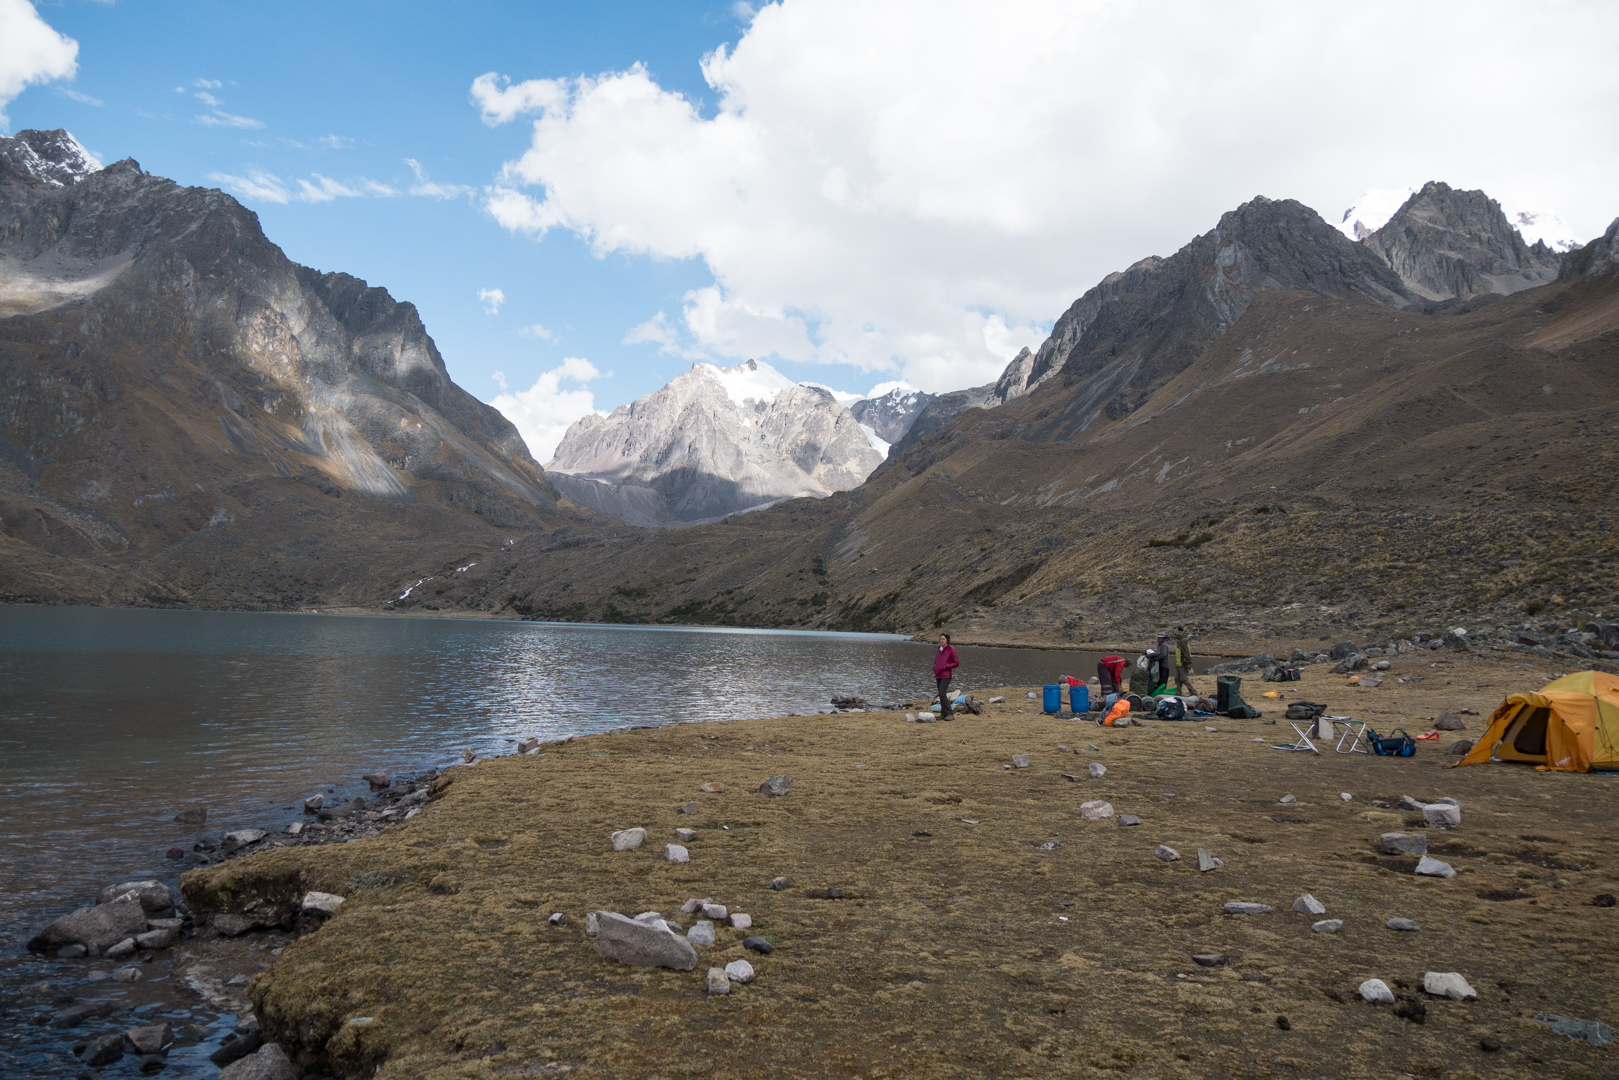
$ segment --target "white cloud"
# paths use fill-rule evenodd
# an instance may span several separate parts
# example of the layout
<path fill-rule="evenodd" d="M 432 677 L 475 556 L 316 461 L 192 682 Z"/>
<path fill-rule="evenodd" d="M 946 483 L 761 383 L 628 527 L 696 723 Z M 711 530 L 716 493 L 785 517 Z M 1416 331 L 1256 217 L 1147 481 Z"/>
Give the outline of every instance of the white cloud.
<path fill-rule="evenodd" d="M 333 134 L 320 137 L 314 141 L 330 150 L 341 150 L 354 145 L 354 140 L 347 137 Z"/>
<path fill-rule="evenodd" d="M 0 0 L 0 130 L 10 126 L 3 109 L 28 86 L 57 79 L 70 79 L 76 74 L 78 46 L 76 41 L 57 32 L 40 17 L 33 4 L 25 0 Z"/>
<path fill-rule="evenodd" d="M 63 96 L 78 102 L 95 107 L 104 107 L 104 101 L 82 92 L 66 87 L 61 87 L 56 91 Z"/>
<path fill-rule="evenodd" d="M 216 109 L 213 113 L 195 116 L 194 122 L 207 127 L 222 127 L 252 129 L 261 129 L 265 127 L 264 122 L 248 117 L 232 114 Z"/>
<path fill-rule="evenodd" d="M 583 416 L 595 412 L 593 393 L 584 385 L 602 374 L 587 360 L 570 356 L 560 365 L 540 375 L 527 391 L 509 392 L 504 374 L 497 371 L 495 378 L 503 392 L 489 403 L 517 427 L 532 455 L 539 462 L 548 462 L 569 426 Z M 565 390 L 560 387 L 564 380 L 575 383 L 577 388 Z"/>
<path fill-rule="evenodd" d="M 409 194 L 415 196 L 454 199 L 475 194 L 475 189 L 469 186 L 438 183 L 430 180 L 421 164 L 416 159 L 406 158 L 405 162 L 413 172 L 416 181 L 409 189 Z"/>
<path fill-rule="evenodd" d="M 555 334 L 549 329 L 539 323 L 535 323 L 519 328 L 518 333 L 523 336 L 539 340 L 546 340 L 554 343 L 557 339 Z"/>
<path fill-rule="evenodd" d="M 196 99 L 213 108 L 218 108 L 224 103 L 212 94 L 206 91 L 198 91 L 193 95 Z"/>
<path fill-rule="evenodd" d="M 484 288 L 479 290 L 478 297 L 486 312 L 491 315 L 496 315 L 506 299 L 504 292 L 499 288 Z"/>
<path fill-rule="evenodd" d="M 679 319 L 657 318 L 631 332 L 632 340 L 738 359 L 754 356 L 851 363 L 934 391 L 987 381 L 1090 285 L 1148 254 L 1167 255 L 1255 194 L 1301 199 L 1335 222 L 1361 191 L 1435 179 L 1486 190 L 1507 205 L 1553 207 L 1585 237 L 1598 234 L 1619 209 L 1611 178 L 1619 169 L 1619 5 L 1591 0 L 1531 5 L 1495 0 L 1335 5 L 1248 0 L 1213 6 L 1191 0 L 1032 0 L 1014 6 L 955 0 L 788 0 L 759 8 L 733 50 L 717 49 L 701 67 L 717 99 L 711 109 L 661 87 L 642 66 L 594 77 L 513 82 L 492 72 L 473 82 L 470 95 L 488 125 L 532 117 L 528 150 L 506 164 L 486 195 L 485 209 L 504 226 L 536 236 L 560 227 L 587 239 L 597 252 L 705 260 L 714 282 L 687 295 Z M 1558 72 L 1485 93 L 1480 72 Z M 1415 65 L 1388 41 L 1445 41 Z M 1488 107 L 1448 110 L 1458 86 L 1480 88 Z M 1444 108 L 1444 125 L 1411 125 L 1400 118 Z"/>
<path fill-rule="evenodd" d="M 395 197 L 399 192 L 391 186 L 362 177 L 343 182 L 312 172 L 312 179 L 296 179 L 290 185 L 273 173 L 254 167 L 239 175 L 215 172 L 207 174 L 209 179 L 219 183 L 242 197 L 284 205 L 290 202 L 325 203 L 341 198 L 380 197 Z"/>
<path fill-rule="evenodd" d="M 216 79 L 198 78 L 193 81 L 193 87 L 205 90 L 214 89 L 221 89 L 223 85 L 222 81 Z M 176 88 L 182 93 L 184 88 Z"/>

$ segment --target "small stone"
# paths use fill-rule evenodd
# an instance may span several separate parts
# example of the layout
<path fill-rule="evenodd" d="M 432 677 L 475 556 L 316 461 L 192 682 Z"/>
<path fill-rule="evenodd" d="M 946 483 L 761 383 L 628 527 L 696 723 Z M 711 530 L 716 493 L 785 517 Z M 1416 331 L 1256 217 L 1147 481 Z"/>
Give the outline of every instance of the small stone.
<path fill-rule="evenodd" d="M 1106 766 L 1098 762 L 1093 762 L 1088 765 L 1089 774 L 1092 778 L 1099 779 L 1106 776 L 1107 770 Z"/>
<path fill-rule="evenodd" d="M 137 945 L 133 936 L 122 940 L 106 948 L 102 954 L 109 959 L 117 959 L 135 954 Z"/>
<path fill-rule="evenodd" d="M 1284 1015 L 1278 1015 L 1275 1020 L 1276 1025 L 1280 1031 L 1291 1031 L 1291 1024 L 1288 1018 Z"/>
<path fill-rule="evenodd" d="M 791 789 L 791 783 L 785 775 L 770 776 L 759 788 L 760 793 L 771 796 L 783 796 L 789 793 Z"/>
<path fill-rule="evenodd" d="M 110 980 L 112 975 L 109 971 L 99 970 L 92 970 L 86 974 L 86 981 L 92 983 Z"/>
<path fill-rule="evenodd" d="M 137 946 L 142 949 L 152 950 L 167 948 L 172 945 L 175 939 L 175 932 L 166 928 L 147 931 L 145 934 L 136 935 L 134 939 Z"/>
<path fill-rule="evenodd" d="M 1192 959 L 1197 965 L 1208 968 L 1223 967 L 1226 962 L 1225 955 L 1217 953 L 1208 954 L 1193 954 Z"/>
<path fill-rule="evenodd" d="M 1139 817 L 1129 814 L 1124 814 L 1119 816 L 1118 821 L 1119 826 L 1123 827 L 1128 826 L 1137 826 L 1141 824 Z"/>
<path fill-rule="evenodd" d="M 1132 722 L 1128 716 L 1122 716 L 1115 719 L 1114 724 L 1115 728 L 1128 728 Z"/>
<path fill-rule="evenodd" d="M 301 836 L 306 827 L 304 823 L 295 821 L 290 823 L 286 827 L 285 832 L 289 835 L 295 837 Z M 183 858 L 183 851 L 181 856 Z"/>
<path fill-rule="evenodd" d="M 1013 768 L 1022 769 L 1029 767 L 1029 755 L 1025 754 L 1018 754 L 1012 757 Z"/>
<path fill-rule="evenodd" d="M 1328 919 L 1318 921 L 1312 924 L 1312 931 L 1317 933 L 1330 934 L 1335 934 L 1340 930 L 1345 922 L 1341 919 Z"/>
<path fill-rule="evenodd" d="M 597 911 L 598 932 L 594 946 L 599 955 L 633 966 L 658 966 L 690 971 L 696 966 L 697 956 L 687 939 L 676 934 L 660 922 L 652 924 L 639 923 L 619 913 Z"/>
<path fill-rule="evenodd" d="M 1385 925 L 1389 930 L 1404 932 L 1417 932 L 1421 929 L 1419 925 L 1412 920 L 1404 918 L 1392 918 L 1386 921 Z"/>
<path fill-rule="evenodd" d="M 1452 743 L 1447 752 L 1448 755 L 1455 756 L 1463 756 L 1469 753 L 1475 745 L 1473 740 L 1462 739 Z"/>
<path fill-rule="evenodd" d="M 730 981 L 744 984 L 752 982 L 756 976 L 754 969 L 747 960 L 737 960 L 729 963 L 725 966 L 724 970 Z"/>
<path fill-rule="evenodd" d="M 1069 747 L 1065 745 L 1059 744 L 1056 748 L 1057 752 L 1062 753 L 1066 753 L 1070 752 Z"/>
<path fill-rule="evenodd" d="M 1291 794 L 1286 794 L 1278 801 L 1284 805 L 1292 805 L 1297 803 L 1297 797 Z"/>
<path fill-rule="evenodd" d="M 184 848 L 180 847 L 170 847 L 166 853 L 166 858 L 173 860 L 179 860 L 184 859 L 186 853 Z"/>
<path fill-rule="evenodd" d="M 1004 696 L 992 696 L 989 700 L 989 704 L 997 704 L 1004 703 L 1006 699 Z"/>
<path fill-rule="evenodd" d="M 166 1022 L 125 1030 L 124 1035 L 128 1049 L 136 1054 L 156 1054 L 173 1041 L 172 1029 Z"/>
<path fill-rule="evenodd" d="M 1177 850 L 1167 845 L 1160 844 L 1155 851 L 1155 855 L 1158 859 L 1168 862 L 1178 861 L 1181 856 Z"/>
<path fill-rule="evenodd" d="M 777 891 L 785 890 L 789 884 L 787 877 L 777 877 L 772 879 L 769 886 L 772 890 Z"/>
<path fill-rule="evenodd" d="M 143 974 L 139 967 L 132 966 L 126 966 L 113 970 L 112 979 L 117 982 L 130 983 L 141 981 Z M 244 975 L 243 982 L 248 981 Z"/>
<path fill-rule="evenodd" d="M 85 1050 L 82 1060 L 84 1064 L 92 1068 L 99 1069 L 118 1062 L 124 1054 L 124 1035 L 120 1033 L 111 1033 L 97 1038 L 89 1043 Z"/>
<path fill-rule="evenodd" d="M 1224 862 L 1205 849 L 1198 849 L 1198 868 L 1200 872 L 1210 872 L 1223 866 Z"/>
<path fill-rule="evenodd" d="M 1313 915 L 1321 915 L 1326 913 L 1326 908 L 1310 894 L 1305 894 L 1294 901 L 1292 907 L 1295 912 Z"/>
<path fill-rule="evenodd" d="M 1427 834 L 1384 833 L 1380 838 L 1380 849 L 1385 854 L 1427 854 Z"/>
<path fill-rule="evenodd" d="M 697 834 L 695 829 L 687 828 L 677 828 L 675 831 L 676 840 L 683 844 L 689 843 L 694 840 Z"/>
<path fill-rule="evenodd" d="M 763 955 L 767 955 L 773 952 L 773 946 L 766 938 L 755 936 L 745 937 L 742 944 L 745 949 L 759 953 Z"/>
<path fill-rule="evenodd" d="M 476 760 L 478 755 L 474 750 L 469 748 L 462 751 L 462 759 L 465 764 L 470 764 Z"/>
<path fill-rule="evenodd" d="M 347 898 L 334 894 L 316 891 L 310 891 L 303 896 L 300 902 L 300 911 L 305 914 L 314 914 L 329 916 L 334 915 Z"/>
<path fill-rule="evenodd" d="M 714 944 L 716 940 L 716 931 L 714 923 L 706 920 L 699 920 L 686 933 L 686 938 L 693 946 L 706 947 Z"/>
<path fill-rule="evenodd" d="M 517 747 L 518 753 L 525 755 L 532 753 L 538 750 L 541 741 L 536 737 L 529 737 L 518 742 Z"/>
<path fill-rule="evenodd" d="M 1479 1041 L 1480 1049 L 1488 1053 L 1498 1052 L 1503 1045 L 1500 1039 L 1492 1036 L 1484 1036 Z"/>
<path fill-rule="evenodd" d="M 647 834 L 645 828 L 637 827 L 628 829 L 616 831 L 611 834 L 612 849 L 616 852 L 631 851 L 639 848 L 645 841 Z"/>
<path fill-rule="evenodd" d="M 238 973 L 225 982 L 227 986 L 246 986 L 250 980 L 249 976 L 242 973 Z"/>
<path fill-rule="evenodd" d="M 665 850 L 666 861 L 677 864 L 686 864 L 690 862 L 690 856 L 687 848 L 678 844 L 667 844 Z"/>
<path fill-rule="evenodd" d="M 1444 878 L 1453 878 L 1457 875 L 1451 864 L 1423 855 L 1414 871 L 1417 875 Z"/>
<path fill-rule="evenodd" d="M 1259 903 L 1243 902 L 1227 902 L 1224 906 L 1225 912 L 1233 914 L 1264 914 L 1269 913 L 1273 910 L 1271 906 Z"/>
<path fill-rule="evenodd" d="M 724 968 L 714 967 L 708 969 L 706 978 L 707 990 L 710 995 L 724 995 L 730 993 L 730 981 Z"/>
<path fill-rule="evenodd" d="M 1477 994 L 1464 977 L 1454 972 L 1443 973 L 1437 972 L 1427 972 L 1424 976 L 1423 985 L 1424 991 L 1431 995 L 1458 1001 L 1477 999 Z"/>
<path fill-rule="evenodd" d="M 751 928 L 752 924 L 752 920 L 751 915 L 744 913 L 732 913 L 729 917 L 730 924 L 734 929 L 745 930 Z"/>
<path fill-rule="evenodd" d="M 293 1063 L 280 1046 L 274 1043 L 268 1043 L 261 1046 L 257 1052 L 222 1070 L 218 1075 L 218 1080 L 298 1080 L 304 1071 Z"/>
<path fill-rule="evenodd" d="M 599 932 L 599 920 L 596 912 L 588 912 L 585 917 L 585 931 L 589 937 L 595 938 Z"/>
<path fill-rule="evenodd" d="M 706 904 L 713 903 L 713 898 L 697 899 L 688 899 L 682 906 L 681 910 L 683 914 L 692 914 L 700 912 Z"/>
<path fill-rule="evenodd" d="M 1088 744 L 1086 749 L 1090 752 L 1100 752 L 1100 748 L 1093 744 Z"/>
<path fill-rule="evenodd" d="M 830 886 L 825 891 L 824 898 L 830 900 L 841 900 L 847 898 L 845 892 L 836 886 Z"/>
<path fill-rule="evenodd" d="M 205 824 L 207 816 L 206 808 L 184 810 L 175 815 L 173 822 L 187 825 L 200 826 Z"/>
<path fill-rule="evenodd" d="M 1369 1003 L 1378 1004 L 1393 1004 L 1396 1000 L 1392 991 L 1383 980 L 1373 978 L 1365 981 L 1358 987 L 1359 992 L 1363 999 Z"/>
<path fill-rule="evenodd" d="M 715 781 L 702 783 L 697 790 L 702 793 L 724 793 L 726 788 L 723 783 Z"/>
<path fill-rule="evenodd" d="M 1448 829 L 1459 827 L 1461 823 L 1462 811 L 1459 806 L 1435 803 L 1427 806 L 1423 810 L 1424 822 L 1428 827 Z"/>
<path fill-rule="evenodd" d="M 319 794 L 306 798 L 303 802 L 303 809 L 306 814 L 317 814 L 324 806 L 324 795 Z"/>
<path fill-rule="evenodd" d="M 1060 777 L 1071 782 L 1078 783 L 1083 782 L 1084 778 L 1078 775 L 1069 773 L 1060 773 Z"/>
<path fill-rule="evenodd" d="M 563 912 L 554 912 L 549 915 L 547 920 L 549 925 L 555 926 L 559 926 L 563 924 L 565 917 Z"/>
<path fill-rule="evenodd" d="M 267 834 L 265 830 L 259 829 L 243 829 L 224 834 L 220 845 L 222 850 L 228 852 L 253 844 L 263 839 Z"/>
<path fill-rule="evenodd" d="M 164 914 L 173 908 L 173 898 L 168 887 L 160 881 L 153 879 L 129 881 L 102 889 L 97 896 L 97 904 L 106 904 L 132 893 L 140 903 L 143 910 L 150 914 Z"/>
<path fill-rule="evenodd" d="M 1424 809 L 1426 805 L 1413 797 L 1406 795 L 1401 797 L 1399 804 L 1400 809 L 1416 812 L 1420 812 Z"/>
<path fill-rule="evenodd" d="M 723 905 L 706 901 L 702 906 L 701 910 L 704 917 L 719 922 L 725 921 L 728 916 L 728 909 Z"/>
<path fill-rule="evenodd" d="M 1036 699 L 1037 695 L 1034 691 L 1027 691 L 1024 697 L 1028 700 L 1032 700 Z"/>
<path fill-rule="evenodd" d="M 679 814 L 694 815 L 700 812 L 701 807 L 699 803 L 694 801 L 686 804 L 678 808 L 676 812 Z"/>
<path fill-rule="evenodd" d="M 367 781 L 370 791 L 376 791 L 384 790 L 391 786 L 391 779 L 388 774 L 379 772 L 362 776 L 361 779 Z"/>
<path fill-rule="evenodd" d="M 1390 670 L 1391 666 L 1391 661 L 1383 660 L 1376 663 L 1375 670 L 1384 671 Z"/>
<path fill-rule="evenodd" d="M 73 944 L 56 949 L 55 956 L 60 959 L 75 959 L 84 957 L 87 953 L 86 947 L 81 944 Z"/>
<path fill-rule="evenodd" d="M 1115 812 L 1113 806 L 1108 802 L 1100 800 L 1095 800 L 1082 803 L 1080 809 L 1082 819 L 1088 821 L 1104 820 L 1113 817 Z"/>
<path fill-rule="evenodd" d="M 1347 792 L 1340 792 L 1340 798 L 1342 802 L 1350 802 L 1354 801 L 1354 794 Z"/>

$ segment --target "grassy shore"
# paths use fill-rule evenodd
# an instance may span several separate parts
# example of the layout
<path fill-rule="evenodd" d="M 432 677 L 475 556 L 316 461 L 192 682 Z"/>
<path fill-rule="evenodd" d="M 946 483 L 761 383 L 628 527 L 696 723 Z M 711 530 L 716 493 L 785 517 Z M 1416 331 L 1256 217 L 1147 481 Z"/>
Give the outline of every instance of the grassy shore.
<path fill-rule="evenodd" d="M 1619 909 L 1592 906 L 1595 895 L 1619 891 L 1619 779 L 1498 766 L 1448 770 L 1449 735 L 1407 759 L 1280 752 L 1282 708 L 1253 680 L 1244 685 L 1264 719 L 1158 723 L 1116 731 L 1040 715 L 1017 687 L 986 716 L 915 726 L 895 712 L 748 720 L 606 734 L 449 771 L 423 814 L 375 839 L 329 847 L 280 850 L 188 873 L 183 890 L 195 911 L 275 908 L 310 888 L 348 896 L 340 914 L 290 947 L 249 989 L 267 1031 L 336 1074 L 393 1077 L 983 1077 L 1493 1077 L 1614 1075 L 1619 1046 L 1596 1048 L 1550 1033 L 1532 1014 L 1619 1021 Z M 1384 727 L 1423 730 L 1442 707 L 1488 713 L 1505 693 L 1539 687 L 1553 672 L 1505 661 L 1425 653 L 1398 658 L 1382 687 L 1362 690 L 1316 666 L 1287 692 Z M 776 948 L 769 957 L 743 952 L 740 931 L 723 930 L 692 972 L 624 967 L 597 956 L 583 930 L 586 911 L 661 912 L 674 919 L 688 897 L 709 897 L 747 914 Z M 1430 834 L 1430 852 L 1460 871 L 1452 881 L 1413 876 L 1414 859 L 1378 854 L 1379 833 L 1420 830 L 1420 816 L 1396 808 L 1403 795 L 1463 802 L 1462 828 Z M 1418 999 L 1424 971 L 1461 972 L 1480 995 L 1473 1003 L 1429 999 L 1423 1025 L 1359 1000 L 1357 984 L 1373 976 Z M 703 969 L 748 957 L 759 977 L 722 998 L 705 994 Z M 1321 935 L 1291 903 L 1310 892 L 1344 928 Z M 1082 822 L 1079 803 L 1101 798 L 1142 823 Z M 663 860 L 677 826 L 697 829 L 688 866 Z M 608 834 L 637 825 L 651 833 L 642 850 L 613 853 Z M 754 790 L 773 773 L 791 777 L 792 794 L 772 799 Z M 1227 900 L 1271 904 L 1267 915 L 1226 915 Z M 1222 869 L 1198 873 L 1198 847 L 1224 860 Z M 1414 918 L 1420 933 L 1386 930 L 1390 917 Z M 1224 953 L 1224 967 L 1196 966 L 1193 953 Z M 1180 862 L 1154 858 L 1159 843 L 1179 849 Z M 727 784 L 725 794 L 698 794 L 706 780 Z"/>

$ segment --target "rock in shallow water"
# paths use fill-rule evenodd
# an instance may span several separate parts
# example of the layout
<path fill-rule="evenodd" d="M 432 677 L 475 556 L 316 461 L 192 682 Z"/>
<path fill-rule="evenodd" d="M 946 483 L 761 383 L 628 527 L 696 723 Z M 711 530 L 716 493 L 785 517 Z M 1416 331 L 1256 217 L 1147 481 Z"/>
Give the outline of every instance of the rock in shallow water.
<path fill-rule="evenodd" d="M 139 1054 L 148 1054 L 157 1053 L 173 1041 L 172 1029 L 166 1022 L 126 1030 L 124 1035 L 128 1048 L 133 1052 Z"/>
<path fill-rule="evenodd" d="M 28 942 L 29 951 L 41 952 L 75 944 L 83 945 L 97 953 L 125 939 L 146 931 L 146 913 L 138 899 L 132 896 L 124 896 L 109 902 L 79 909 L 56 920 Z"/>
<path fill-rule="evenodd" d="M 97 904 L 109 903 L 126 894 L 134 894 L 145 911 L 152 914 L 162 915 L 172 909 L 173 901 L 169 888 L 160 881 L 149 879 L 147 880 L 129 881 L 102 889 L 97 898 Z"/>
<path fill-rule="evenodd" d="M 597 911 L 598 928 L 594 947 L 599 955 L 633 966 L 657 966 L 689 971 L 697 965 L 697 954 L 688 940 L 661 925 L 640 923 L 619 913 Z"/>
<path fill-rule="evenodd" d="M 119 1061 L 124 1053 L 124 1036 L 120 1033 L 109 1033 L 92 1040 L 87 1046 L 82 1059 L 85 1065 L 96 1069 L 100 1069 Z"/>

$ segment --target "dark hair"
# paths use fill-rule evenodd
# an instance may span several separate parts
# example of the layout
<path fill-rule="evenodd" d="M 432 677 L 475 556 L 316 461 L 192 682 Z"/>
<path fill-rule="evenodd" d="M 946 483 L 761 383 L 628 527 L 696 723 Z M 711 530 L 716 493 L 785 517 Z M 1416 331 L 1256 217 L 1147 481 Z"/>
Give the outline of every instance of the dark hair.
<path fill-rule="evenodd" d="M 939 635 L 947 641 L 950 641 L 951 639 L 950 635 L 946 632 Z"/>

